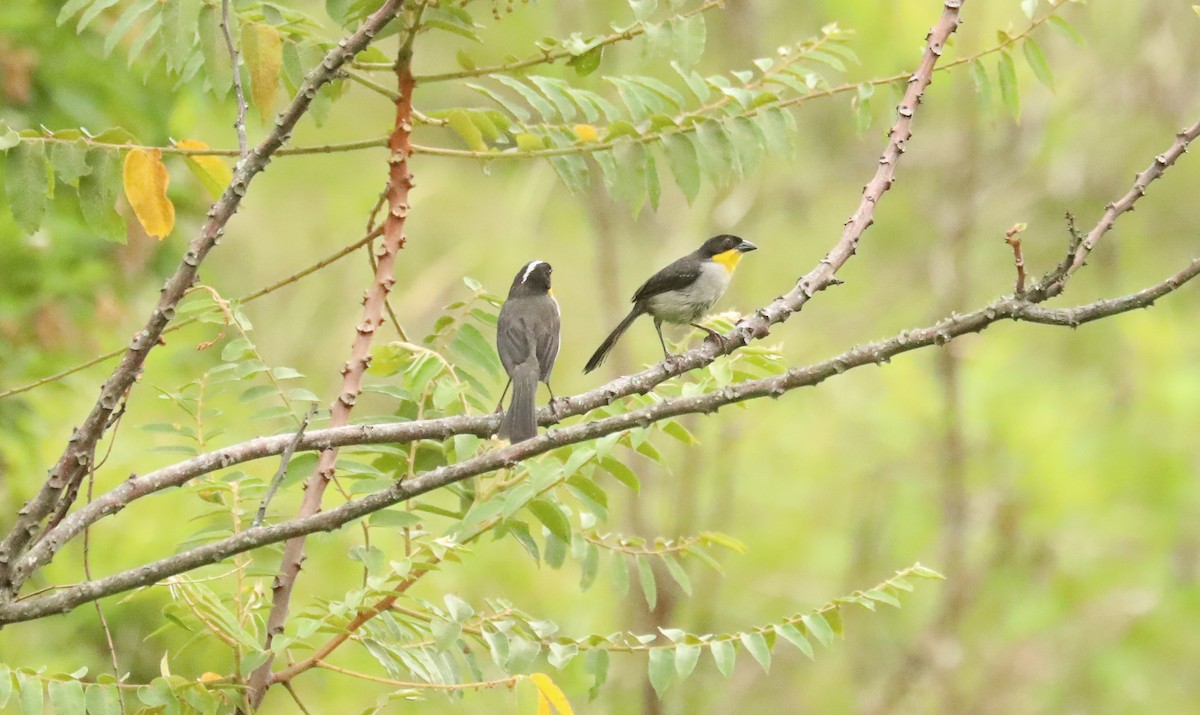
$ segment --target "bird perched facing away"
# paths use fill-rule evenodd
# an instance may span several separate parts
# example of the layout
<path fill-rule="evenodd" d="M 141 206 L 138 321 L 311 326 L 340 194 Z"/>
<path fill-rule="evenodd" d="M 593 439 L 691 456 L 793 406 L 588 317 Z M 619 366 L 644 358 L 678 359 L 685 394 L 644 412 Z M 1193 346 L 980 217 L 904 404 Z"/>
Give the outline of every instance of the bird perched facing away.
<path fill-rule="evenodd" d="M 601 365 L 616 342 L 638 316 L 648 314 L 653 317 L 665 358 L 671 358 L 661 331 L 661 323 L 689 324 L 705 331 L 719 339 L 717 333 L 695 322 L 709 310 L 726 290 L 735 269 L 743 254 L 757 249 L 756 245 L 734 235 L 718 235 L 707 240 L 695 251 L 675 261 L 649 278 L 634 294 L 632 310 L 602 343 L 588 362 L 583 372 L 588 373 Z"/>
<path fill-rule="evenodd" d="M 535 437 L 537 432 L 535 401 L 538 381 L 549 384 L 549 379 L 560 345 L 560 316 L 558 304 L 551 294 L 551 266 L 544 261 L 534 260 L 525 265 L 516 275 L 498 318 L 497 333 L 497 350 L 514 392 L 509 407 L 502 418 L 498 432 L 500 437 L 514 443 Z"/>

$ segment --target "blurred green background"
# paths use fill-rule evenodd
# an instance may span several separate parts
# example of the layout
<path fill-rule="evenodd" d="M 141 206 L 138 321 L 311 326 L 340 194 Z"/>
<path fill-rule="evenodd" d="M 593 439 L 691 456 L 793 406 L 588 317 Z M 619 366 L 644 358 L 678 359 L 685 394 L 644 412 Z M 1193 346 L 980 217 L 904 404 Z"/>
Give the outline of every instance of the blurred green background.
<path fill-rule="evenodd" d="M 644 491 L 613 501 L 613 530 L 650 537 L 720 530 L 746 542 L 748 553 L 724 557 L 725 576 L 694 569 L 695 597 L 664 587 L 655 612 L 637 594 L 615 596 L 607 577 L 581 595 L 575 566 L 537 569 L 510 541 L 477 544 L 471 557 L 421 584 L 415 595 L 437 602 L 448 591 L 477 604 L 492 596 L 554 621 L 569 635 L 675 625 L 692 631 L 744 629 L 870 586 L 917 560 L 946 574 L 946 583 L 922 582 L 900 610 L 847 612 L 846 637 L 812 661 L 781 647 L 768 676 L 745 654 L 727 681 L 706 657 L 693 677 L 655 702 L 640 657 L 614 655 L 610 681 L 591 704 L 577 667 L 555 676 L 580 712 L 1126 713 L 1191 711 L 1200 697 L 1200 642 L 1191 626 L 1200 616 L 1199 294 L 1189 285 L 1152 308 L 1070 330 L 1012 323 L 837 377 L 815 388 L 684 422 L 702 441 L 696 448 L 663 443 L 670 468 L 635 462 Z M 820 295 L 771 336 L 792 365 L 803 365 L 1011 292 L 1015 272 L 1003 232 L 1022 221 L 1026 260 L 1035 273 L 1057 262 L 1067 243 L 1063 213 L 1072 210 L 1085 230 L 1200 110 L 1200 19 L 1186 0 L 1146 3 L 1094 0 L 1060 10 L 1088 41 L 1083 48 L 1045 27 L 1036 34 L 1056 75 L 1052 93 L 1020 63 L 1021 121 L 981 107 L 965 67 L 938 76 L 926 96 L 897 177 L 840 286 Z M 716 233 L 735 232 L 762 247 L 744 261 L 720 308 L 748 312 L 783 293 L 831 247 L 875 167 L 896 95 L 880 88 L 871 129 L 857 134 L 847 95 L 805 103 L 796 112 L 799 150 L 795 159 L 768 158 L 763 168 L 728 190 L 705 188 L 690 206 L 666 180 L 661 208 L 634 217 L 600 190 L 572 196 L 547 164 L 416 157 L 412 213 L 391 304 L 411 336 L 427 334 L 443 305 L 468 295 L 463 275 L 503 294 L 518 267 L 534 257 L 551 262 L 564 321 L 555 392 L 572 395 L 656 359 L 659 350 L 648 320 L 634 325 L 600 375 L 583 376 L 580 368 L 647 274 Z M 89 235 L 70 202 L 57 199 L 41 232 L 28 238 L 0 211 L 0 390 L 18 386 L 122 345 L 139 326 L 203 216 L 207 197 L 181 164 L 171 164 L 176 232 L 162 243 L 132 233 L 124 246 Z M 33 0 L 0 13 L 0 119 L 17 129 L 126 126 L 147 144 L 188 137 L 235 147 L 232 104 L 172 83 L 144 63 L 127 69 L 121 50 L 101 60 L 103 22 L 80 35 L 53 25 L 58 3 Z M 226 298 L 248 293 L 310 264 L 360 236 L 387 174 L 383 150 L 279 159 L 259 178 L 201 276 Z M 865 80 L 910 70 L 942 3 L 911 0 L 733 1 L 710 14 L 702 74 L 742 67 L 833 22 L 858 33 L 850 45 L 862 60 L 844 79 Z M 298 368 L 325 403 L 333 398 L 370 274 L 365 255 L 357 254 L 246 308 L 266 362 Z M 1171 275 L 1196 254 L 1199 163 L 1186 155 L 1109 234 L 1057 306 L 1130 292 Z M 0 403 L 0 480 L 7 515 L 31 494 L 94 398 L 111 362 Z M 228 670 L 227 656 L 161 626 L 162 594 L 105 604 L 123 666 L 142 682 L 157 675 L 164 650 L 177 674 Z M 3 629 L 0 662 L 104 672 L 109 658 L 92 608 Z M 92 569 L 104 575 L 165 554 L 189 533 L 186 506 L 166 492 L 94 531 Z M 525 56 L 540 36 L 600 31 L 631 16 L 625 2 L 567 0 L 518 6 L 499 23 L 486 19 L 484 57 Z M 142 387 L 97 488 L 172 462 L 136 424 L 171 418 L 171 407 Z M 353 86 L 321 129 L 304 121 L 293 139 L 303 146 L 383 136 L 393 119 L 387 100 Z M 968 2 L 946 60 L 977 52 L 1027 25 L 1019 2 Z M 151 357 L 141 384 L 173 389 L 216 361 L 195 346 L 217 336 L 211 326 L 176 333 Z M 296 604 L 357 579 L 344 553 L 354 534 L 313 537 Z M 374 686 L 313 671 L 295 684 L 315 712 L 357 711 L 373 702 Z M 533 712 L 532 695 L 524 689 L 432 698 L 403 712 Z M 416 43 L 417 72 L 453 71 L 459 43 L 441 35 Z M 662 72 L 634 43 L 606 53 L 601 73 Z M 483 100 L 465 90 L 435 84 L 416 92 L 424 111 Z M 51 581 L 81 578 L 76 547 L 47 569 Z M 416 143 L 462 146 L 444 130 L 418 129 Z M 229 414 L 222 445 L 255 435 Z M 271 691 L 266 711 L 289 712 L 287 693 Z M 370 669 L 367 654 L 346 652 L 346 663 Z M 323 18 L 320 3 L 296 3 Z"/>

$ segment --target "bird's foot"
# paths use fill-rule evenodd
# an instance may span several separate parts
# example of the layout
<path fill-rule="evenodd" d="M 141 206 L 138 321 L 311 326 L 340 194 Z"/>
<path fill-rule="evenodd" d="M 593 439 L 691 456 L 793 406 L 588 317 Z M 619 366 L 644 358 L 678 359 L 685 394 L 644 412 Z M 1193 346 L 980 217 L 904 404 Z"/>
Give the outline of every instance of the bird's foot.
<path fill-rule="evenodd" d="M 715 330 L 699 324 L 693 323 L 691 325 L 706 332 L 707 334 L 706 340 L 711 340 L 719 345 L 723 352 L 727 347 L 727 340 L 725 336 Z"/>
<path fill-rule="evenodd" d="M 548 407 L 553 417 L 557 420 L 561 419 L 560 410 L 565 412 L 569 407 L 569 402 L 567 398 L 561 398 L 552 396 L 552 397 L 548 404 Z"/>

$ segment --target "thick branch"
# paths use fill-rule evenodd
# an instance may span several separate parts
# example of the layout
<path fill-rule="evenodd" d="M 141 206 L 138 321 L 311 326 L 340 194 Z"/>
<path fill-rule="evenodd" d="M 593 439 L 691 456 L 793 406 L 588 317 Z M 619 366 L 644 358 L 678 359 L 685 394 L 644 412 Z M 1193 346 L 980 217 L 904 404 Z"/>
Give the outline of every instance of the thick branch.
<path fill-rule="evenodd" d="M 952 316 L 927 327 L 902 332 L 892 338 L 856 347 L 834 358 L 803 368 L 793 368 L 783 375 L 740 383 L 696 396 L 669 399 L 635 411 L 543 433 L 536 438 L 429 471 L 386 489 L 321 513 L 278 524 L 249 529 L 216 542 L 98 580 L 77 584 L 47 595 L 0 605 L 0 624 L 36 619 L 52 613 L 63 612 L 98 598 L 153 584 L 158 580 L 216 562 L 233 555 L 300 535 L 332 530 L 381 509 L 468 478 L 513 465 L 528 458 L 565 446 L 686 414 L 714 412 L 726 405 L 762 397 L 776 398 L 798 388 L 816 385 L 827 379 L 859 367 L 884 363 L 897 355 L 933 345 L 941 345 L 960 335 L 978 332 L 999 321 L 1008 320 L 1072 327 L 1153 304 L 1200 274 L 1200 259 L 1196 259 L 1176 275 L 1137 293 L 1067 309 L 1046 308 L 1013 296 L 1006 296 L 970 313 Z M 341 444 L 394 442 L 402 439 L 411 422 L 313 431 L 304 440 L 329 440 L 335 431 L 343 438 L 356 431 L 358 439 Z M 291 436 L 275 438 L 281 450 Z"/>
<path fill-rule="evenodd" d="M 174 317 L 177 304 L 196 279 L 199 266 L 223 234 L 225 225 L 236 211 L 252 179 L 266 167 L 272 156 L 287 140 L 299 119 L 308 109 L 317 89 L 335 77 L 339 69 L 368 45 L 375 34 L 393 19 L 403 0 L 385 0 L 381 7 L 365 21 L 360 28 L 328 53 L 320 64 L 309 72 L 292 102 L 276 119 L 275 128 L 239 164 L 228 187 L 211 208 L 198 236 L 190 243 L 179 265 L 163 287 L 159 301 L 142 330 L 135 334 L 121 362 L 101 388 L 100 397 L 81 426 L 73 430 L 65 449 L 37 494 L 21 508 L 13 525 L 0 546 L 0 597 L 11 598 L 20 584 L 11 579 L 10 566 L 35 536 L 43 519 L 55 510 L 63 494 L 79 482 L 93 463 L 95 446 L 107 427 L 109 419 L 122 397 L 136 379 L 149 352 L 155 346 L 168 322 Z"/>

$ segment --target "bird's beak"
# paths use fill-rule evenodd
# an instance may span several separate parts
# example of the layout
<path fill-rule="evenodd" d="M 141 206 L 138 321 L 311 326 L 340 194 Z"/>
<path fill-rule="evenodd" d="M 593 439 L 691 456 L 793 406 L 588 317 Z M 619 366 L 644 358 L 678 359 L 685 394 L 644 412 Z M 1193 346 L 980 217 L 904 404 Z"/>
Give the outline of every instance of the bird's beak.
<path fill-rule="evenodd" d="M 743 253 L 752 251 L 757 250 L 758 247 L 754 244 L 746 240 L 742 240 L 740 244 L 738 245 L 737 250 Z"/>

